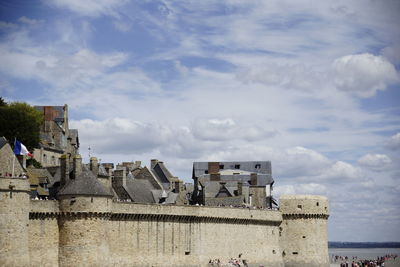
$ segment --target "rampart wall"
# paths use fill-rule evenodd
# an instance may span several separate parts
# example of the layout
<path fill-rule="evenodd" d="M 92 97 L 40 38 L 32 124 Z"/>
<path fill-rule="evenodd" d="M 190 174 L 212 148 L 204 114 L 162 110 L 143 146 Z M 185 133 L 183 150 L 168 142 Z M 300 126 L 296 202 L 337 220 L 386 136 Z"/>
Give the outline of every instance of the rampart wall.
<path fill-rule="evenodd" d="M 116 202 L 107 197 L 93 197 L 71 196 L 64 197 L 57 201 L 41 200 L 29 200 L 29 182 L 25 179 L 1 179 L 0 186 L 0 266 L 96 266 L 165 267 L 172 266 L 199 267 L 208 266 L 209 260 L 216 259 L 226 262 L 231 258 L 245 259 L 250 267 L 262 265 L 274 267 L 309 266 L 326 266 L 328 256 L 327 251 L 326 220 L 328 216 L 327 199 L 322 197 L 292 196 L 281 199 L 281 211 L 275 210 L 147 204 Z"/>

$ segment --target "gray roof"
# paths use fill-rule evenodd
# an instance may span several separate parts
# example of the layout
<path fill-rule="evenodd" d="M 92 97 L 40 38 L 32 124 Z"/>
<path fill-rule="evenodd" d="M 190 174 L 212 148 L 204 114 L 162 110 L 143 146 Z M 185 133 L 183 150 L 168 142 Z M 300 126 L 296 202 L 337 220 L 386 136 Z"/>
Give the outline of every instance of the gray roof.
<path fill-rule="evenodd" d="M 170 180 L 173 176 L 165 166 L 163 162 L 159 161 L 154 167 L 152 171 L 153 171 L 153 173 L 157 178 L 159 182 L 163 184 L 164 188 L 166 183 L 167 184 L 169 185 L 166 187 L 169 187 Z"/>
<path fill-rule="evenodd" d="M 167 196 L 164 203 L 167 204 L 175 204 L 176 202 L 176 200 L 179 194 L 169 191 L 165 193 L 167 193 Z M 158 203 L 159 203 L 161 197 L 163 193 L 163 190 L 152 190 L 152 194 L 155 202 Z"/>
<path fill-rule="evenodd" d="M 126 191 L 127 191 L 134 202 L 143 203 L 155 203 L 155 199 L 153 198 L 152 191 L 154 188 L 150 181 L 143 179 L 128 179 L 127 177 L 126 182 Z"/>
<path fill-rule="evenodd" d="M 200 181 L 204 189 L 205 195 L 205 197 L 214 197 L 217 195 L 221 188 L 221 184 L 220 181 Z M 236 181 L 229 181 L 222 185 L 223 186 L 227 189 L 232 196 L 234 195 L 234 190 L 236 190 L 238 189 Z"/>
<path fill-rule="evenodd" d="M 7 139 L 4 137 L 0 137 L 0 149 L 6 144 L 8 143 Z"/>
<path fill-rule="evenodd" d="M 271 165 L 271 161 L 233 161 L 231 162 L 216 162 L 220 165 L 223 165 L 223 169 L 232 169 L 232 170 L 236 169 L 253 173 L 268 174 L 272 175 Z M 203 174 L 205 174 L 205 171 L 208 170 L 208 166 L 209 162 L 194 162 L 193 165 L 194 177 L 198 177 Z M 235 168 L 237 167 L 237 164 L 239 168 Z"/>
<path fill-rule="evenodd" d="M 244 183 L 248 182 L 251 178 L 251 173 L 257 173 L 257 186 L 263 186 L 274 183 L 272 176 L 271 165 L 271 161 L 238 161 L 236 162 L 218 162 L 214 163 L 221 166 L 219 170 L 220 176 L 220 181 L 240 181 Z M 205 180 L 210 180 L 210 175 L 208 172 L 209 162 L 193 162 L 193 177 L 202 178 Z"/>
<path fill-rule="evenodd" d="M 58 194 L 60 196 L 70 195 L 83 196 L 92 196 L 111 197 L 113 196 L 110 191 L 103 186 L 97 179 L 94 175 L 86 166 L 82 165 L 82 172 L 77 178 L 73 179 L 69 179 L 65 186 L 61 188 Z"/>

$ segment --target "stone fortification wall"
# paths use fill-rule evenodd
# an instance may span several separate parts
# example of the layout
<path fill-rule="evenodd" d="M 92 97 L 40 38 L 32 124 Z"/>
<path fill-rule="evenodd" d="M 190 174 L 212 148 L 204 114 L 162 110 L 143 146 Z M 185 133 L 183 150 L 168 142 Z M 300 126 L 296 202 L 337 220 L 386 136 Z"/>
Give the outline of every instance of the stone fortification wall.
<path fill-rule="evenodd" d="M 327 235 L 326 223 L 329 211 L 327 198 L 316 196 L 283 196 L 280 201 L 281 211 L 238 208 L 229 208 L 144 204 L 121 202 L 113 202 L 109 197 L 65 196 L 58 201 L 37 201 L 29 200 L 29 185 L 26 179 L 10 179 L 0 178 L 0 266 L 115 266 L 146 267 L 191 266 L 206 267 L 210 259 L 219 259 L 225 263 L 232 257 L 245 259 L 250 267 L 262 265 L 275 267 L 328 266 Z"/>
<path fill-rule="evenodd" d="M 42 266 L 47 267 L 58 266 L 59 252 L 59 231 L 57 218 L 59 213 L 59 208 L 58 201 L 52 200 L 45 201 L 41 200 L 31 200 L 30 205 L 31 203 L 29 218 L 29 253 L 31 266 Z"/>
<path fill-rule="evenodd" d="M 11 178 L 0 178 L 0 266 L 29 266 L 30 263 L 28 245 L 29 206 L 29 195 L 30 187 L 27 179 Z"/>
<path fill-rule="evenodd" d="M 243 204 L 243 202 L 244 196 L 235 196 L 231 197 L 217 197 L 219 198 L 213 197 L 205 197 L 204 202 L 205 205 L 208 206 L 217 206 L 221 205 L 222 206 L 231 206 L 229 205 L 235 206 L 239 206 Z"/>
<path fill-rule="evenodd" d="M 281 196 L 280 201 L 280 208 L 283 217 L 283 221 L 280 227 L 281 233 L 281 245 L 285 267 L 298 267 L 302 266 L 317 267 L 329 267 L 328 243 L 327 236 L 327 220 L 329 216 L 329 208 L 327 198 L 322 196 L 297 195 L 287 196 Z"/>
<path fill-rule="evenodd" d="M 236 259 L 240 253 L 243 259 L 247 260 L 250 266 L 258 266 L 262 264 L 269 266 L 283 266 L 279 242 L 278 226 L 281 222 L 281 214 L 277 211 L 255 210 L 247 209 L 183 206 L 154 205 L 123 203 L 116 203 L 113 207 L 110 223 L 109 235 L 112 266 L 207 266 L 209 259 L 219 259 L 226 262 L 232 257 Z"/>
<path fill-rule="evenodd" d="M 109 242 L 107 236 L 109 223 L 108 222 L 112 205 L 112 198 L 102 197 L 86 197 L 79 196 L 73 197 L 62 198 L 59 203 L 60 207 L 60 214 L 58 219 L 59 229 L 59 266 L 110 266 L 109 249 Z"/>

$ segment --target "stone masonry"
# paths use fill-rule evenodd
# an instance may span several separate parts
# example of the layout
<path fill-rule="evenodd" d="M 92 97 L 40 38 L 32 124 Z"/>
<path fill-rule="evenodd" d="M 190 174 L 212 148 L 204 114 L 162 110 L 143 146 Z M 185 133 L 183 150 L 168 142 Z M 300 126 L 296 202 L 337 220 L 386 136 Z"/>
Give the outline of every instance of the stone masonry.
<path fill-rule="evenodd" d="M 304 266 L 328 266 L 327 235 L 328 203 L 326 197 L 312 196 L 281 196 L 281 210 L 252 209 L 128 203 L 115 202 L 107 194 L 99 195 L 74 195 L 66 190 L 60 200 L 29 200 L 29 184 L 27 179 L 0 177 L 0 266 L 134 266 L 138 267 L 193 266 L 208 266 L 209 260 L 218 258 L 224 261 L 239 255 L 248 262 L 248 266 Z"/>

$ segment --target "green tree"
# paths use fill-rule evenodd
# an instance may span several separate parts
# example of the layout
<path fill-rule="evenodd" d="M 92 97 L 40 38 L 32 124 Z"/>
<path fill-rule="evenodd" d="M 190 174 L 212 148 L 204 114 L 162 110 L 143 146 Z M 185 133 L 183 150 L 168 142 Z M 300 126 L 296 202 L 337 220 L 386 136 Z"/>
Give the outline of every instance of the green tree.
<path fill-rule="evenodd" d="M 42 113 L 26 103 L 18 102 L 14 102 L 0 106 L 0 136 L 6 137 L 9 142 L 13 143 L 15 138 L 22 142 L 29 150 L 38 147 L 40 139 L 40 127 L 42 124 L 44 119 Z"/>
<path fill-rule="evenodd" d="M 6 106 L 7 104 L 3 98 L 1 96 L 0 98 L 0 106 Z"/>

